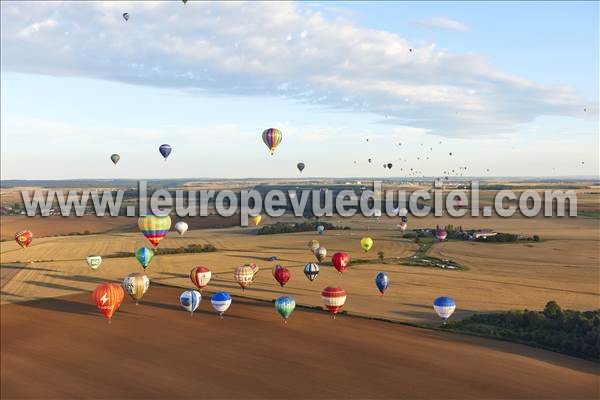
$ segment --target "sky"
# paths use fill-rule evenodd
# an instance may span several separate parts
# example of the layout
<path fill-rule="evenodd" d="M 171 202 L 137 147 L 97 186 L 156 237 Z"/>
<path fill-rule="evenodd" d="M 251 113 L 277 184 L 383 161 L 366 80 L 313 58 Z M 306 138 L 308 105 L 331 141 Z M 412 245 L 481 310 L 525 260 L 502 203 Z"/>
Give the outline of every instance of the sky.
<path fill-rule="evenodd" d="M 531 177 L 599 175 L 598 97 L 599 93 L 599 2 L 311 2 L 211 3 L 191 0 L 158 2 L 1 2 L 1 179 L 135 178 L 354 177 L 396 177 L 418 172 L 428 176 L 444 176 L 453 170 L 474 176 L 516 176 Z M 283 131 L 283 141 L 272 157 L 262 142 L 261 132 L 272 126 Z M 171 156 L 164 162 L 157 149 L 164 142 L 174 147 Z M 116 167 L 109 159 L 113 152 L 122 156 Z M 296 168 L 298 161 L 307 164 L 301 175 Z M 393 163 L 392 170 L 383 169 L 383 163 Z"/>

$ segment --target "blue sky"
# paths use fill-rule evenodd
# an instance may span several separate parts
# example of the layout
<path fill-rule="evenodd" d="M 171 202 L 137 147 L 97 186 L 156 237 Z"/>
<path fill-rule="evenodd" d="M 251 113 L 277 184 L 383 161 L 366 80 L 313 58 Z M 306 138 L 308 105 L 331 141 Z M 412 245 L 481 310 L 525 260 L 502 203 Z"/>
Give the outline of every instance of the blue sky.
<path fill-rule="evenodd" d="M 306 162 L 305 176 L 405 176 L 411 169 L 436 177 L 464 165 L 474 175 L 509 176 L 598 175 L 598 2 L 464 3 L 266 3 L 246 4 L 189 2 L 184 6 L 181 2 L 47 3 L 2 2 L 2 179 L 226 177 L 297 177 L 296 162 Z M 260 138 L 262 129 L 277 126 L 285 136 L 274 157 L 270 156 Z M 157 149 L 164 142 L 175 148 L 167 162 L 162 161 Z M 108 158 L 114 151 L 122 156 L 116 168 Z M 23 170 L 23 160 L 32 160 L 34 167 Z M 383 170 L 382 163 L 394 163 L 392 171 Z M 121 16 L 124 11 L 131 15 L 126 23 Z"/>

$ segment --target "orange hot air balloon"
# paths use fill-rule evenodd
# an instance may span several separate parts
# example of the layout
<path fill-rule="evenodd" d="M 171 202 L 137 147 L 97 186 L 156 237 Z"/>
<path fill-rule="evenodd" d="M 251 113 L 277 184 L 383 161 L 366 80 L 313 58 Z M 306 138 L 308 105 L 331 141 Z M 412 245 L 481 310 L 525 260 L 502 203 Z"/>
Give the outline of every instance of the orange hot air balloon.
<path fill-rule="evenodd" d="M 109 321 L 110 322 L 112 316 L 118 309 L 122 303 L 124 298 L 124 291 L 120 285 L 113 283 L 105 283 L 96 287 L 92 294 L 92 297 L 96 305 Z"/>
<path fill-rule="evenodd" d="M 15 234 L 15 241 L 23 248 L 27 248 L 30 244 L 32 242 L 33 236 L 32 232 L 28 230 L 23 230 Z"/>

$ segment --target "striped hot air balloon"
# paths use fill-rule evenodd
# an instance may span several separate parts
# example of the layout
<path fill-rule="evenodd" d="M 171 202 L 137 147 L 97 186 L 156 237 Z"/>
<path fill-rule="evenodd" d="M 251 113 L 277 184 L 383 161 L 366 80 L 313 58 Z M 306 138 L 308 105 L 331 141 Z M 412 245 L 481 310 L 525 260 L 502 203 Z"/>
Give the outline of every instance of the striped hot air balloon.
<path fill-rule="evenodd" d="M 105 283 L 96 287 L 92 294 L 92 298 L 96 305 L 109 321 L 109 323 L 113 315 L 118 309 L 122 303 L 124 298 L 124 291 L 120 285 L 113 283 Z"/>
<path fill-rule="evenodd" d="M 207 267 L 201 266 L 193 268 L 190 272 L 190 278 L 194 285 L 201 291 L 209 282 L 211 278 L 211 271 Z"/>
<path fill-rule="evenodd" d="M 15 240 L 22 248 L 26 248 L 31 244 L 33 237 L 33 235 L 31 231 L 27 230 L 22 230 L 24 231 L 20 231 L 15 234 Z"/>
<path fill-rule="evenodd" d="M 151 249 L 146 247 L 142 247 L 135 250 L 135 256 L 138 261 L 145 270 L 149 265 L 154 255 L 154 251 Z"/>
<path fill-rule="evenodd" d="M 137 305 L 148 289 L 150 284 L 150 281 L 147 275 L 138 273 L 132 273 L 125 277 L 123 281 L 122 286 L 125 292 L 130 295 Z"/>
<path fill-rule="evenodd" d="M 304 273 L 305 275 L 311 282 L 314 281 L 319 273 L 320 267 L 315 263 L 310 262 L 304 265 Z"/>
<path fill-rule="evenodd" d="M 230 295 L 226 292 L 218 292 L 213 295 L 211 299 L 211 303 L 213 307 L 218 313 L 222 317 L 225 311 L 230 307 L 232 300 Z"/>
<path fill-rule="evenodd" d="M 325 306 L 334 317 L 341 309 L 345 303 L 347 294 L 342 288 L 326 287 L 322 292 L 321 296 Z"/>
<path fill-rule="evenodd" d="M 283 318 L 285 323 L 287 323 L 287 320 L 291 314 L 294 310 L 296 305 L 295 301 L 292 297 L 288 296 L 283 296 L 276 299 L 274 303 L 275 308 L 278 314 Z"/>
<path fill-rule="evenodd" d="M 171 226 L 171 219 L 169 215 L 159 216 L 151 215 L 139 217 L 138 222 L 138 227 L 140 231 L 150 242 L 155 249 L 156 249 L 159 243 L 164 237 L 168 232 Z"/>
<path fill-rule="evenodd" d="M 201 295 L 198 291 L 194 290 L 189 290 L 183 292 L 180 296 L 180 303 L 182 307 L 192 315 L 193 313 L 198 307 L 201 301 Z"/>
<path fill-rule="evenodd" d="M 244 291 L 247 286 L 249 286 L 252 281 L 254 276 L 254 272 L 251 267 L 247 265 L 242 265 L 244 266 L 237 267 L 234 273 L 234 279 L 240 286 Z"/>
<path fill-rule="evenodd" d="M 435 235 L 436 238 L 441 242 L 445 240 L 447 236 L 447 232 L 444 230 L 436 230 Z"/>
<path fill-rule="evenodd" d="M 263 131 L 262 136 L 263 141 L 270 151 L 272 156 L 278 144 L 282 141 L 282 134 L 280 130 L 274 128 L 270 128 Z"/>
<path fill-rule="evenodd" d="M 435 299 L 433 303 L 433 307 L 438 316 L 444 321 L 444 325 L 447 321 L 447 320 L 453 313 L 455 311 L 456 305 L 455 301 L 451 298 L 446 296 L 442 296 Z"/>

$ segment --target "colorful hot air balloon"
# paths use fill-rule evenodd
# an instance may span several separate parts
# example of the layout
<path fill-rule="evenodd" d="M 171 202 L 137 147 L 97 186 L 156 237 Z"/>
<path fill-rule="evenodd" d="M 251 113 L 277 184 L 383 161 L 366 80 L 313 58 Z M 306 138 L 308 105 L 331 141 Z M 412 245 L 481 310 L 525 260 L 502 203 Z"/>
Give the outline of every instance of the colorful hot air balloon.
<path fill-rule="evenodd" d="M 350 258 L 348 254 L 344 252 L 337 252 L 339 253 L 335 253 L 332 257 L 332 263 L 335 268 L 341 273 L 347 268 L 350 262 Z"/>
<path fill-rule="evenodd" d="M 398 227 L 399 227 L 401 232 L 404 232 L 405 231 L 407 227 L 407 223 L 403 221 L 402 222 L 401 221 L 399 225 L 398 223 Z"/>
<path fill-rule="evenodd" d="M 123 15 L 122 15 L 125 21 L 128 21 L 130 17 L 128 13 L 123 13 Z"/>
<path fill-rule="evenodd" d="M 308 247 L 313 254 L 315 253 L 315 251 L 319 248 L 320 244 L 318 241 L 313 239 L 314 240 L 309 241 L 308 243 Z"/>
<path fill-rule="evenodd" d="M 325 306 L 333 316 L 335 320 L 335 315 L 339 312 L 345 303 L 347 294 L 342 288 L 326 287 L 322 292 L 321 296 Z"/>
<path fill-rule="evenodd" d="M 171 219 L 169 215 L 159 216 L 151 215 L 139 217 L 138 221 L 138 225 L 139 229 L 143 234 L 150 242 L 155 249 L 156 249 L 159 243 L 168 232 L 171 226 Z"/>
<path fill-rule="evenodd" d="M 120 155 L 118 154 L 112 154 L 110 157 L 111 161 L 116 165 L 119 161 L 120 159 Z"/>
<path fill-rule="evenodd" d="M 145 247 L 140 247 L 142 248 L 138 248 L 135 252 L 135 256 L 138 261 L 145 270 L 149 265 L 154 255 L 154 251 L 152 249 Z"/>
<path fill-rule="evenodd" d="M 160 154 L 164 157 L 165 161 L 169 156 L 172 151 L 172 147 L 168 144 L 163 144 L 159 146 L 159 150 Z"/>
<path fill-rule="evenodd" d="M 360 245 L 362 249 L 366 252 L 367 252 L 372 248 L 373 244 L 374 243 L 372 238 L 370 237 L 363 237 L 360 241 Z"/>
<path fill-rule="evenodd" d="M 447 232 L 444 230 L 443 230 L 439 229 L 441 230 L 436 230 L 435 235 L 436 239 L 441 242 L 445 240 L 447 236 Z"/>
<path fill-rule="evenodd" d="M 282 288 L 288 282 L 291 277 L 291 273 L 288 268 L 282 267 L 281 267 L 274 272 L 274 277 L 275 279 L 280 285 Z"/>
<path fill-rule="evenodd" d="M 316 229 L 317 233 L 320 235 L 324 234 L 325 228 L 323 225 L 319 224 Z"/>
<path fill-rule="evenodd" d="M 443 296 L 435 299 L 433 305 L 435 311 L 438 315 L 444 322 L 444 325 L 447 320 L 453 313 L 455 311 L 456 305 L 455 301 L 449 297 Z"/>
<path fill-rule="evenodd" d="M 275 308 L 278 314 L 283 318 L 285 323 L 287 323 L 287 320 L 291 314 L 294 310 L 296 305 L 295 301 L 292 297 L 288 296 L 283 296 L 276 299 L 274 303 Z"/>
<path fill-rule="evenodd" d="M 203 266 L 193 267 L 190 273 L 190 278 L 194 285 L 201 291 L 209 282 L 211 278 L 211 271 L 207 268 Z"/>
<path fill-rule="evenodd" d="M 254 273 L 251 267 L 247 265 L 242 265 L 244 266 L 237 267 L 234 273 L 234 279 L 240 286 L 244 291 L 247 286 L 249 286 L 253 279 Z"/>
<path fill-rule="evenodd" d="M 24 231 L 20 231 L 15 234 L 15 240 L 22 248 L 26 248 L 31 244 L 33 237 L 33 235 L 31 231 L 27 230 L 22 230 Z"/>
<path fill-rule="evenodd" d="M 87 256 L 86 259 L 87 264 L 92 270 L 96 270 L 100 265 L 102 261 L 102 260 L 101 256 Z"/>
<path fill-rule="evenodd" d="M 263 131 L 262 136 L 263 141 L 270 151 L 272 156 L 276 148 L 282 140 L 282 134 L 280 130 L 274 128 L 270 128 Z"/>
<path fill-rule="evenodd" d="M 259 225 L 262 219 L 262 217 L 260 214 L 255 216 L 250 216 L 249 218 L 253 225 L 255 226 Z"/>
<path fill-rule="evenodd" d="M 137 305 L 148 289 L 150 284 L 150 280 L 145 274 L 135 273 L 131 273 L 125 277 L 123 281 L 122 286 L 125 292 L 130 295 Z"/>
<path fill-rule="evenodd" d="M 314 252 L 315 256 L 320 263 L 324 261 L 322 260 L 325 260 L 327 253 L 327 249 L 324 247 L 320 247 Z"/>
<path fill-rule="evenodd" d="M 297 164 L 297 167 L 300 172 L 302 172 L 305 168 L 305 164 L 301 162 Z"/>
<path fill-rule="evenodd" d="M 180 296 L 180 303 L 182 307 L 192 315 L 193 315 L 194 311 L 198 308 L 201 301 L 201 295 L 199 291 L 193 290 L 189 290 L 183 292 Z"/>
<path fill-rule="evenodd" d="M 260 269 L 258 265 L 254 263 L 248 263 L 250 264 L 246 264 L 252 269 L 253 273 L 253 282 Z"/>
<path fill-rule="evenodd" d="M 318 265 L 318 264 L 310 262 L 304 265 L 304 273 L 305 275 L 311 282 L 314 281 L 319 273 L 320 269 Z"/>
<path fill-rule="evenodd" d="M 383 295 L 389 284 L 389 279 L 386 273 L 384 272 L 380 272 L 376 275 L 375 282 L 375 283 L 377 287 L 381 294 L 382 295 Z"/>
<path fill-rule="evenodd" d="M 185 234 L 188 229 L 188 225 L 186 222 L 180 221 L 175 224 L 174 229 L 182 236 Z"/>
<path fill-rule="evenodd" d="M 92 298 L 96 305 L 109 321 L 109 323 L 113 315 L 118 309 L 123 302 L 124 292 L 120 285 L 113 283 L 105 283 L 96 287 L 92 294 Z"/>
<path fill-rule="evenodd" d="M 281 267 L 282 269 L 282 266 L 280 265 L 275 265 L 272 270 L 272 274 L 274 278 L 276 273 Z"/>
<path fill-rule="evenodd" d="M 232 300 L 230 296 L 227 292 L 218 292 L 213 295 L 211 299 L 211 303 L 213 307 L 219 314 L 222 318 L 223 313 L 230 307 Z"/>

